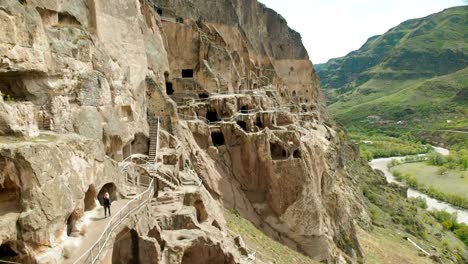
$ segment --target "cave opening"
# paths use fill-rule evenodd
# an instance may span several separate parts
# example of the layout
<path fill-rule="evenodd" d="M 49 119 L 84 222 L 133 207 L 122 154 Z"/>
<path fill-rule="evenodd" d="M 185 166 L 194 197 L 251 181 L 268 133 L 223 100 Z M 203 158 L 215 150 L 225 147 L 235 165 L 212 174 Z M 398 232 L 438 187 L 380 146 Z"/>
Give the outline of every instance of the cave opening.
<path fill-rule="evenodd" d="M 130 229 L 126 226 L 121 232 L 117 234 L 113 247 L 112 254 L 112 264 L 135 263 L 146 263 L 139 260 L 142 255 L 142 250 L 140 247 L 140 239 L 137 231 L 133 229 Z"/>
<path fill-rule="evenodd" d="M 179 23 L 183 24 L 184 23 L 184 19 L 181 17 L 177 17 L 176 20 L 177 23 Z"/>
<path fill-rule="evenodd" d="M 134 137 L 134 139 L 131 143 L 131 146 L 132 154 L 137 153 L 144 154 L 148 154 L 149 138 L 142 133 L 136 133 Z"/>
<path fill-rule="evenodd" d="M 10 244 L 6 243 L 0 245 L 0 260 L 3 260 L 13 258 L 18 256 L 18 253 L 13 250 Z"/>
<path fill-rule="evenodd" d="M 201 223 L 205 222 L 208 218 L 208 214 L 206 210 L 205 206 L 201 200 L 197 200 L 194 204 L 195 210 L 196 208 L 196 214 L 197 220 L 200 224 Z"/>
<path fill-rule="evenodd" d="M 165 83 L 166 89 L 166 94 L 169 95 L 173 95 L 174 93 L 173 83 L 171 82 L 167 82 Z"/>
<path fill-rule="evenodd" d="M 157 14 L 161 16 L 163 15 L 163 10 L 160 8 L 157 9 Z"/>
<path fill-rule="evenodd" d="M 256 120 L 255 125 L 261 129 L 264 128 L 262 121 L 260 117 L 261 116 L 257 116 Z"/>
<path fill-rule="evenodd" d="M 0 76 L 0 91 L 4 101 L 7 102 L 30 101 L 34 99 L 34 96 L 30 93 L 29 93 L 21 79 L 21 76 Z"/>
<path fill-rule="evenodd" d="M 225 144 L 225 140 L 224 136 L 222 132 L 212 132 L 211 134 L 212 142 L 214 146 L 221 146 Z"/>
<path fill-rule="evenodd" d="M 241 127 L 244 131 L 247 131 L 247 123 L 244 121 L 240 121 L 242 120 L 238 121 L 237 120 L 237 125 Z"/>
<path fill-rule="evenodd" d="M 12 180 L 11 180 L 9 176 L 6 176 L 3 181 L 3 183 L 0 183 L 0 206 L 1 210 L 6 210 L 2 213 L 15 212 L 21 212 L 21 205 L 20 198 L 21 190 L 19 186 Z M 6 166 L 4 162 L 0 161 L 0 169 Z"/>
<path fill-rule="evenodd" d="M 79 219 L 81 215 L 81 211 L 79 209 L 75 209 L 69 216 L 67 219 L 66 224 L 67 232 L 67 236 L 78 236 L 75 234 L 80 232 L 79 231 L 76 226 L 76 224 Z"/>
<path fill-rule="evenodd" d="M 249 109 L 248 107 L 244 105 L 244 106 L 241 107 L 240 110 L 241 113 L 248 113 Z"/>
<path fill-rule="evenodd" d="M 111 200 L 111 202 L 116 201 L 118 198 L 117 191 L 117 187 L 114 183 L 110 182 L 111 183 L 107 183 L 102 187 L 97 196 L 97 198 L 100 204 L 103 205 L 103 201 L 104 195 L 107 191 L 109 193 Z"/>
<path fill-rule="evenodd" d="M 85 194 L 84 201 L 84 209 L 85 211 L 89 211 L 95 208 L 96 204 L 95 200 L 96 198 L 97 193 L 96 188 L 94 184 L 91 184 Z"/>
<path fill-rule="evenodd" d="M 201 93 L 199 94 L 198 95 L 199 99 L 208 99 L 209 98 L 209 94 L 207 93 Z"/>
<path fill-rule="evenodd" d="M 220 120 L 216 111 L 208 111 L 206 115 L 206 119 L 210 122 L 216 122 L 220 121 Z"/>
<path fill-rule="evenodd" d="M 294 158 L 301 158 L 302 154 L 301 156 L 301 153 L 299 149 L 295 149 L 297 150 L 294 150 L 293 155 Z"/>
<path fill-rule="evenodd" d="M 292 94 L 294 96 L 296 96 L 296 91 L 293 91 Z"/>
<path fill-rule="evenodd" d="M 193 69 L 182 69 L 181 74 L 182 74 L 182 78 L 193 78 L 194 74 L 194 73 Z"/>
<path fill-rule="evenodd" d="M 279 144 L 275 143 L 270 143 L 270 153 L 273 160 L 282 160 L 287 159 L 287 152 Z"/>

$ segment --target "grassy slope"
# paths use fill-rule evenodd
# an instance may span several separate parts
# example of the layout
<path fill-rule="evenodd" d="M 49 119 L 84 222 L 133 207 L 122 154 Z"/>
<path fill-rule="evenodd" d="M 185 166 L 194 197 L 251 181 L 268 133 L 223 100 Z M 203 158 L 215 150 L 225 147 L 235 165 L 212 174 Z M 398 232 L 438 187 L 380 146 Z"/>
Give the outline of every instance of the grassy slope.
<path fill-rule="evenodd" d="M 263 261 L 268 263 L 269 262 L 281 264 L 309 264 L 317 264 L 319 263 L 301 254 L 278 242 L 267 236 L 250 222 L 239 215 L 239 214 L 229 210 L 225 210 L 225 217 L 227 221 L 228 228 L 232 231 L 240 235 L 244 240 L 248 248 L 257 252 L 257 257 Z"/>
<path fill-rule="evenodd" d="M 468 136 L 453 133 L 437 131 L 441 129 L 468 128 L 468 33 L 468 6 L 451 8 L 424 18 L 409 20 L 390 30 L 383 35 L 370 38 L 362 48 L 341 58 L 334 59 L 318 67 L 323 89 L 331 103 L 330 109 L 338 121 L 352 132 L 356 130 L 382 132 L 387 135 L 398 136 L 410 132 L 413 136 L 427 138 L 434 142 L 442 142 L 461 147 L 468 144 Z M 377 115 L 387 122 L 369 123 L 366 118 L 371 115 Z M 404 125 L 397 125 L 397 121 L 405 121 Z M 447 125 L 447 120 L 453 121 Z"/>
<path fill-rule="evenodd" d="M 462 178 L 461 175 L 467 174 L 467 172 L 453 171 L 454 170 L 447 171 L 447 173 L 443 175 L 439 175 L 438 171 L 440 167 L 436 166 L 429 165 L 425 162 L 419 162 L 415 163 L 408 163 L 396 166 L 391 169 L 398 171 L 402 173 L 409 173 L 416 176 L 416 179 L 423 184 L 427 186 L 432 187 L 442 192 L 454 194 L 462 196 L 468 199 L 468 175 Z"/>
<path fill-rule="evenodd" d="M 388 229 L 376 227 L 372 232 L 366 232 L 363 230 L 358 230 L 358 236 L 363 250 L 366 257 L 366 263 L 379 264 L 410 263 L 427 264 L 433 264 L 434 262 L 429 258 L 418 255 L 418 250 L 400 235 Z"/>

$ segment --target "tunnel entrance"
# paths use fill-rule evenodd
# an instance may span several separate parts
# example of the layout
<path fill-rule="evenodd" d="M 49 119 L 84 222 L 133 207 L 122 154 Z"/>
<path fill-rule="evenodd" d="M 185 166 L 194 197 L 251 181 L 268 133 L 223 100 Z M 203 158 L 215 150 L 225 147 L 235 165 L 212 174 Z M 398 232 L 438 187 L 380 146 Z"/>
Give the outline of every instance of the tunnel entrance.
<path fill-rule="evenodd" d="M 287 159 L 287 152 L 279 144 L 275 143 L 270 143 L 270 153 L 273 160 L 282 160 Z"/>
<path fill-rule="evenodd" d="M 208 111 L 206 115 L 206 119 L 210 122 L 216 122 L 220 121 L 220 120 L 216 111 Z"/>
<path fill-rule="evenodd" d="M 212 142 L 214 146 L 220 146 L 225 144 L 225 141 L 224 136 L 222 132 L 212 132 L 211 134 Z"/>
<path fill-rule="evenodd" d="M 209 97 L 210 96 L 206 93 L 201 93 L 199 94 L 198 95 L 199 99 L 208 99 Z"/>
<path fill-rule="evenodd" d="M 0 260 L 10 260 L 18 256 L 18 252 L 17 254 L 8 243 L 5 243 L 0 245 Z"/>
<path fill-rule="evenodd" d="M 112 182 L 104 185 L 99 192 L 97 196 L 98 200 L 101 205 L 103 205 L 103 201 L 104 195 L 107 191 L 109 193 L 111 200 L 111 202 L 115 201 L 118 199 L 117 190 L 117 186 L 113 183 Z"/>
<path fill-rule="evenodd" d="M 193 69 L 182 69 L 181 74 L 183 79 L 184 78 L 193 78 L 194 74 L 194 73 Z"/>
<path fill-rule="evenodd" d="M 244 131 L 247 131 L 247 123 L 244 121 L 237 121 L 237 125 L 241 127 Z"/>
<path fill-rule="evenodd" d="M 174 91 L 172 82 L 167 82 L 165 83 L 166 89 L 166 94 L 169 95 L 173 95 L 174 93 Z"/>
<path fill-rule="evenodd" d="M 95 187 L 94 184 L 91 184 L 85 194 L 84 203 L 84 209 L 85 211 L 89 211 L 95 208 L 96 204 L 96 202 L 95 201 L 97 192 Z"/>
<path fill-rule="evenodd" d="M 294 158 L 301 158 L 301 153 L 299 149 L 295 149 L 297 150 L 294 150 L 293 155 Z"/>

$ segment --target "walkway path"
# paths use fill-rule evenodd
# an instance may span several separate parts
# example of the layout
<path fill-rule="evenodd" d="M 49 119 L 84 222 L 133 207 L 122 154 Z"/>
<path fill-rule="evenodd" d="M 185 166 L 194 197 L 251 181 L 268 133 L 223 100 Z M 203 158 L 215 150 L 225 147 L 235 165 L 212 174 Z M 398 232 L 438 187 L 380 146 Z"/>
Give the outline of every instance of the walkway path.
<path fill-rule="evenodd" d="M 66 264 L 71 264 L 83 254 L 98 240 L 109 221 L 110 221 L 111 217 L 104 218 L 104 209 L 102 206 L 98 206 L 98 207 L 91 211 L 86 213 L 90 215 L 90 221 L 87 225 L 86 229 L 87 231 L 85 236 L 77 238 L 75 239 L 79 239 L 79 247 L 72 249 L 72 253 L 66 261 L 62 262 Z M 116 213 L 131 199 L 119 199 L 121 200 L 114 201 L 111 206 L 111 213 Z"/>

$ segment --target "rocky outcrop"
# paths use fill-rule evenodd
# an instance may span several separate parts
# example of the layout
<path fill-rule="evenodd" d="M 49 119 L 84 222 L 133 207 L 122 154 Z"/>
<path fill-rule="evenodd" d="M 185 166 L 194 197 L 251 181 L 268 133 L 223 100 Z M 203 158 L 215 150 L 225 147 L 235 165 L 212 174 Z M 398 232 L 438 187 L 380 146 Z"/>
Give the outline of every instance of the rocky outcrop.
<path fill-rule="evenodd" d="M 159 174 L 170 180 L 171 184 L 161 182 L 158 203 L 146 213 L 159 215 L 157 224 L 148 217 L 140 217 L 127 224 L 127 229 L 118 234 L 111 257 L 114 261 L 150 263 L 146 260 L 163 260 L 167 263 L 243 262 L 237 246 L 226 235 L 221 207 L 234 208 L 272 237 L 313 258 L 331 263 L 353 261 L 361 256 L 353 225 L 353 220 L 368 221 L 353 175 L 348 174 L 342 160 L 343 135 L 327 116 L 316 75 L 298 34 L 289 28 L 282 17 L 254 0 L 212 1 L 116 0 L 111 3 L 99 0 L 53 1 L 29 1 L 5 0 L 0 5 L 0 26 L 5 29 L 0 36 L 0 90 L 4 98 L 0 104 L 0 188 L 8 203 L 4 210 L 18 228 L 14 229 L 11 221 L 1 221 L 1 245 L 8 245 L 14 254 L 7 259 L 33 258 L 42 251 L 60 244 L 60 233 L 77 234 L 73 224 L 106 189 L 117 198 L 124 189 L 118 181 L 120 173 L 117 163 L 132 154 L 152 154 L 153 143 L 150 128 L 157 116 L 161 121 L 159 161 Z M 184 193 L 181 203 L 169 202 L 178 208 L 164 211 L 164 194 L 172 186 L 198 186 L 204 191 Z"/>

